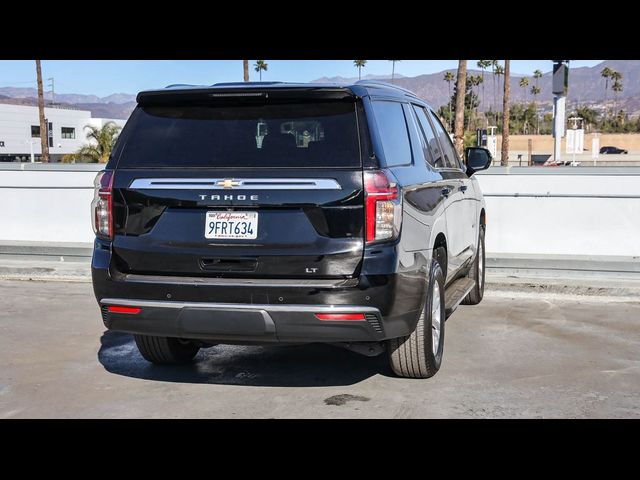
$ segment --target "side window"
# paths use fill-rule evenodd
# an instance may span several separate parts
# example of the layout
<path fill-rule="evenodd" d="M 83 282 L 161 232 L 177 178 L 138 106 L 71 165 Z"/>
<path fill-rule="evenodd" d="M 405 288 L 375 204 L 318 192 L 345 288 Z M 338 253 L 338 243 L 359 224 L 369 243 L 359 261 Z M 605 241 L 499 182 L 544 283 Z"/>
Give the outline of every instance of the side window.
<path fill-rule="evenodd" d="M 432 121 L 433 124 L 443 150 L 444 164 L 446 168 L 460 168 L 460 163 L 450 138 L 448 134 L 440 122 L 436 115 L 430 112 Z"/>
<path fill-rule="evenodd" d="M 442 168 L 445 166 L 443 157 L 440 150 L 436 137 L 428 120 L 424 108 L 414 105 L 413 108 L 416 115 L 422 131 L 424 135 L 425 147 L 426 148 L 425 155 L 431 165 L 438 168 Z"/>
<path fill-rule="evenodd" d="M 415 163 L 427 162 L 431 163 L 430 155 L 416 117 L 410 104 L 403 104 L 403 108 L 405 116 L 409 129 L 409 134 L 412 152 Z"/>
<path fill-rule="evenodd" d="M 412 156 L 406 121 L 401 103 L 388 101 L 374 101 L 373 106 L 376 122 L 379 130 L 387 166 L 394 166 L 411 164 Z"/>

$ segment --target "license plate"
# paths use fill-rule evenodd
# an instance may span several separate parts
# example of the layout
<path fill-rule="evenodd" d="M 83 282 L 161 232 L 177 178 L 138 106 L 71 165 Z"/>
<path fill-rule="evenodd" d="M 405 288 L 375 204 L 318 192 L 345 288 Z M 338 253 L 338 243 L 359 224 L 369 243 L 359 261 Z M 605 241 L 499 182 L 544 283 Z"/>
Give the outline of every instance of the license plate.
<path fill-rule="evenodd" d="M 205 238 L 210 239 L 257 239 L 258 216 L 258 212 L 207 212 L 205 220 Z"/>

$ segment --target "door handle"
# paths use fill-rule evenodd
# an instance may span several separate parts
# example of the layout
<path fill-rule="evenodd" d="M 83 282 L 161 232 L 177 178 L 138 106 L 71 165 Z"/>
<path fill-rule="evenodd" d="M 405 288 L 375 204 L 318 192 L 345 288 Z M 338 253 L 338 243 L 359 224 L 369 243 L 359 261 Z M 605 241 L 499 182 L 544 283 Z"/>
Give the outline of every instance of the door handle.
<path fill-rule="evenodd" d="M 468 187 L 465 185 L 463 185 L 459 187 L 459 190 L 463 192 L 464 193 L 465 193 Z"/>
<path fill-rule="evenodd" d="M 447 187 L 446 187 L 441 190 L 441 192 L 442 196 L 447 197 L 448 197 L 451 192 L 451 190 Z"/>

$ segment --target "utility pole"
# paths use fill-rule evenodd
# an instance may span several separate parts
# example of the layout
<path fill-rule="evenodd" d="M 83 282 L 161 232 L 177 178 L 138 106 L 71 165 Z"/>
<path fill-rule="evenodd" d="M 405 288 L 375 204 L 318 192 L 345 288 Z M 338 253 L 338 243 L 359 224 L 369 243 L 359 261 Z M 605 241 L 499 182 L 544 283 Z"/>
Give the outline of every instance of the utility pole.
<path fill-rule="evenodd" d="M 52 99 L 52 105 L 55 105 L 55 98 L 54 83 L 54 79 L 55 78 L 51 77 L 49 78 L 48 79 L 48 85 L 51 89 Z"/>
<path fill-rule="evenodd" d="M 42 162 L 49 162 L 48 132 L 46 119 L 45 118 L 45 109 L 43 88 L 42 79 L 41 62 L 40 60 L 36 60 L 38 99 L 39 119 L 40 127 L 41 153 Z"/>

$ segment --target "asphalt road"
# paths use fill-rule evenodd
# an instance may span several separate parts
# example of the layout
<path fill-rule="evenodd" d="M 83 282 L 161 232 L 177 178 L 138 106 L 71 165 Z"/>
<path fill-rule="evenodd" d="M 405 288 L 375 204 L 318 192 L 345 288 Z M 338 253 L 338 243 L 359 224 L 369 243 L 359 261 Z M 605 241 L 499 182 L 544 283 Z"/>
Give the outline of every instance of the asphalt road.
<path fill-rule="evenodd" d="M 640 299 L 596 297 L 490 291 L 480 306 L 461 306 L 446 324 L 445 359 L 440 372 L 430 380 L 412 380 L 393 378 L 384 357 L 368 358 L 338 348 L 326 346 L 264 347 L 219 346 L 200 352 L 194 364 L 186 367 L 155 367 L 143 361 L 129 335 L 105 332 L 89 283 L 0 281 L 0 418 L 180 418 L 184 417 L 243 418 L 487 418 L 599 418 L 640 417 Z"/>

